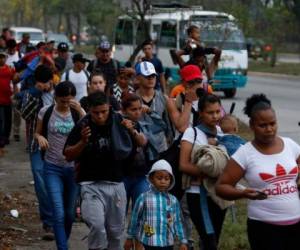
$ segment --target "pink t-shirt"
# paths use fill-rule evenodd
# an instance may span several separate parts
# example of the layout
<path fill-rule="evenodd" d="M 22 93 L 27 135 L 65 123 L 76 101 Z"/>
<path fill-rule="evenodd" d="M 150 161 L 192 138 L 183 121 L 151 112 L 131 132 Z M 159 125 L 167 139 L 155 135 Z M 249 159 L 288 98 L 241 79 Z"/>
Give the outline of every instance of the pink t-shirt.
<path fill-rule="evenodd" d="M 277 224 L 285 224 L 285 222 L 296 221 L 300 218 L 300 200 L 296 181 L 299 171 L 296 160 L 300 155 L 300 146 L 292 140 L 288 138 L 281 138 L 284 143 L 284 148 L 280 153 L 269 155 L 262 154 L 249 142 L 242 146 L 232 157 L 245 171 L 245 178 L 251 188 L 257 189 L 267 194 L 268 198 L 264 200 L 249 200 L 248 205 L 248 217 L 251 219 Z"/>

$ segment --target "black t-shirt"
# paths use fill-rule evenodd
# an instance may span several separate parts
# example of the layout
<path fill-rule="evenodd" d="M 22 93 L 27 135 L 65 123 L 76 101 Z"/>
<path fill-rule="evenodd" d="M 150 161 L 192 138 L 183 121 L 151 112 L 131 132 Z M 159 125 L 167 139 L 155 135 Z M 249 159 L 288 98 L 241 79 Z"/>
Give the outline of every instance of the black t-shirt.
<path fill-rule="evenodd" d="M 111 89 L 112 89 L 114 83 L 118 82 L 117 81 L 116 76 L 117 78 L 117 72 L 118 72 L 120 67 L 120 63 L 117 61 L 113 59 L 112 59 L 107 63 L 102 63 L 98 60 L 97 59 L 96 64 L 94 60 L 90 62 L 90 63 L 87 68 L 87 70 L 91 73 L 96 70 L 98 70 L 103 73 L 106 79 L 108 87 Z"/>
<path fill-rule="evenodd" d="M 91 130 L 91 135 L 88 143 L 77 160 L 76 161 L 79 166 L 77 173 L 77 182 L 90 181 L 98 181 L 102 180 L 116 182 L 121 182 L 123 176 L 122 165 L 120 161 L 115 160 L 112 147 L 111 138 L 111 121 L 110 118 L 106 125 L 100 126 L 96 125 L 91 119 L 90 115 L 87 115 L 74 127 L 69 136 L 66 142 L 66 146 L 71 146 L 76 144 L 80 141 L 81 137 L 81 130 L 84 125 L 88 125 Z"/>

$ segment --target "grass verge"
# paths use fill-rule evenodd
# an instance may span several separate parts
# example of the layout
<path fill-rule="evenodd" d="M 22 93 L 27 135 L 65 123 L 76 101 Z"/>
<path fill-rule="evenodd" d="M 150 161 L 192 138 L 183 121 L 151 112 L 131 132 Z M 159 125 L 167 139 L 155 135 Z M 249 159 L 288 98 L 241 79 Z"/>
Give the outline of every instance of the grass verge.
<path fill-rule="evenodd" d="M 252 60 L 250 61 L 249 62 L 248 71 L 262 72 L 269 73 L 273 73 L 290 75 L 294 75 L 299 76 L 300 74 L 300 64 L 298 63 L 277 63 L 275 67 L 272 67 L 270 66 L 270 62 L 260 61 L 256 61 Z"/>

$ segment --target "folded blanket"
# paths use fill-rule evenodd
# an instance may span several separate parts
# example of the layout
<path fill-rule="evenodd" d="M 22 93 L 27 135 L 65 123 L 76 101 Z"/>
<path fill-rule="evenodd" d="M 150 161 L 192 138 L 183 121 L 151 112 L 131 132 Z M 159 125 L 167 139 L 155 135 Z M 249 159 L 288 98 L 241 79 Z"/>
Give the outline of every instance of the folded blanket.
<path fill-rule="evenodd" d="M 209 196 L 211 197 L 214 202 L 220 206 L 220 208 L 224 209 L 232 205 L 234 203 L 231 201 L 227 201 L 220 198 L 216 195 L 215 190 L 215 184 L 218 178 L 223 171 L 228 161 L 229 157 L 226 151 L 221 147 L 209 145 L 194 145 L 191 158 L 193 164 L 200 168 L 198 169 L 208 177 L 203 179 L 203 184 L 207 191 Z"/>

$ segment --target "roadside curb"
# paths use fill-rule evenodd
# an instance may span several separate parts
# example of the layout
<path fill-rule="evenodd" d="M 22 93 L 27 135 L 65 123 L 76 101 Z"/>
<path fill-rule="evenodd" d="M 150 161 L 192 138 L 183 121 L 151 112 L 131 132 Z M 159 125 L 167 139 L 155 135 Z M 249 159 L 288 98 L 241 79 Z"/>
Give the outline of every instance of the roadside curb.
<path fill-rule="evenodd" d="M 248 75 L 251 76 L 263 76 L 277 78 L 288 79 L 286 78 L 291 79 L 299 80 L 300 82 L 300 76 L 291 75 L 285 74 L 272 73 L 266 72 L 248 71 Z"/>

